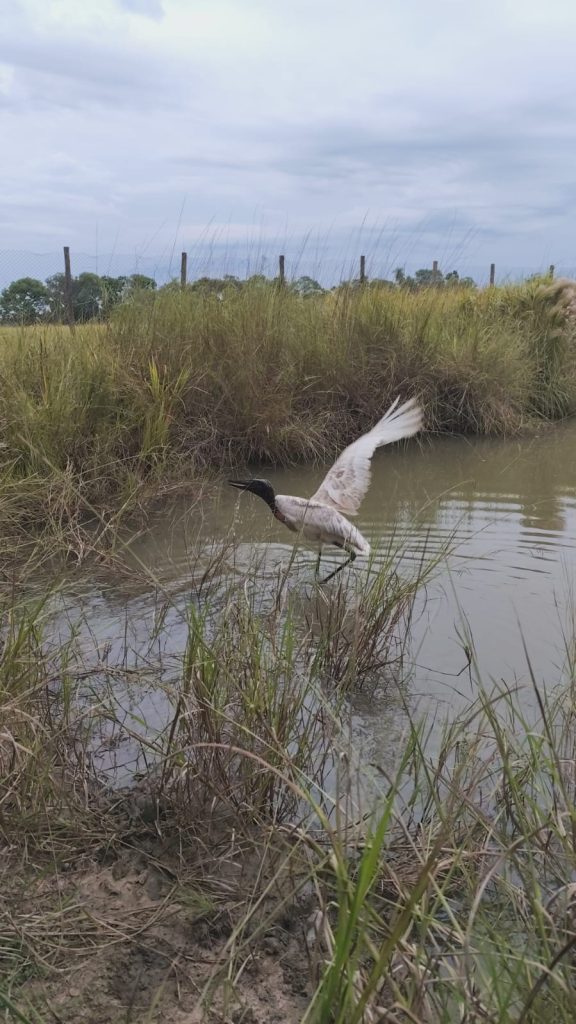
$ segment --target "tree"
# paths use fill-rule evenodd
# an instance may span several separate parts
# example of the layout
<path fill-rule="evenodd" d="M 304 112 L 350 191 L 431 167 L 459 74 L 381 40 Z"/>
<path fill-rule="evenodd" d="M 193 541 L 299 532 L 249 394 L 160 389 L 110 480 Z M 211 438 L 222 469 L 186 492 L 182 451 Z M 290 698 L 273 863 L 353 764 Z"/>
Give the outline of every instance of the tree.
<path fill-rule="evenodd" d="M 417 288 L 438 287 L 442 286 L 444 280 L 442 272 L 438 270 L 435 271 L 428 268 L 421 268 L 415 272 L 414 279 Z"/>
<path fill-rule="evenodd" d="M 15 324 L 30 324 L 38 322 L 46 318 L 50 308 L 48 288 L 40 281 L 26 276 L 13 282 L 4 289 L 0 296 L 0 317 L 4 323 Z"/>
<path fill-rule="evenodd" d="M 444 276 L 440 270 L 435 271 L 429 268 L 421 268 L 415 272 L 414 277 L 407 276 L 403 268 L 396 268 L 394 275 L 396 285 L 402 288 L 413 290 L 432 287 L 439 288 L 446 287 L 456 287 L 477 288 L 474 280 L 470 277 L 460 278 L 458 271 L 453 269 Z"/>
<path fill-rule="evenodd" d="M 156 281 L 152 278 L 146 275 L 137 273 L 122 279 L 125 283 L 125 291 L 127 295 L 135 291 L 153 291 L 157 289 Z"/>
<path fill-rule="evenodd" d="M 377 290 L 394 289 L 395 287 L 395 283 L 387 279 L 377 278 L 373 278 L 369 283 L 368 287 L 371 289 Z"/>
<path fill-rule="evenodd" d="M 345 280 L 342 281 L 331 289 L 334 293 L 339 294 L 341 293 L 346 294 L 351 291 L 355 291 L 361 289 L 361 281 L 356 277 L 355 279 Z"/>
<path fill-rule="evenodd" d="M 90 272 L 83 272 L 77 277 L 73 277 L 71 283 L 71 297 L 74 319 L 80 323 L 109 315 L 112 309 L 134 293 L 142 291 L 153 291 L 156 287 L 156 281 L 144 275 L 136 274 L 129 277 L 122 276 L 114 277 L 105 275 L 101 276 Z M 50 276 L 46 282 L 51 320 L 61 321 L 66 319 L 65 276 L 61 273 Z"/>
<path fill-rule="evenodd" d="M 241 288 L 241 282 L 235 277 L 231 275 L 227 275 L 223 278 L 213 278 L 204 276 L 191 283 L 188 287 L 191 291 L 198 292 L 205 294 L 213 294 L 220 295 L 228 288 Z"/>
<path fill-rule="evenodd" d="M 476 283 L 471 277 L 467 276 L 461 278 L 457 270 L 454 270 L 446 274 L 445 279 L 445 284 L 452 287 L 476 288 Z"/>
<path fill-rule="evenodd" d="M 305 275 L 293 281 L 290 287 L 291 290 L 304 297 L 313 295 L 324 294 L 324 289 L 319 283 L 319 282 L 309 276 Z"/>
<path fill-rule="evenodd" d="M 49 310 L 50 319 L 54 321 L 61 321 L 65 319 L 66 313 L 65 290 L 65 277 L 63 273 L 58 273 L 50 276 L 46 280 L 46 287 L 48 292 Z"/>
<path fill-rule="evenodd" d="M 412 276 L 406 275 L 405 270 L 399 267 L 394 272 L 394 279 L 397 286 L 403 289 L 412 291 L 416 290 L 417 286 L 415 279 Z"/>
<path fill-rule="evenodd" d="M 127 287 L 127 278 L 123 276 L 113 277 L 104 275 L 100 278 L 101 286 L 101 307 L 103 315 L 108 315 L 114 307 L 121 303 L 125 295 Z"/>
<path fill-rule="evenodd" d="M 89 272 L 84 272 L 72 280 L 72 300 L 75 320 L 81 322 L 88 321 L 100 317 L 104 301 L 102 280 L 99 275 Z"/>
<path fill-rule="evenodd" d="M 182 290 L 181 282 L 179 278 L 174 278 L 169 281 L 161 286 L 159 290 L 162 294 L 163 293 L 169 292 L 174 293 Z M 137 290 L 134 294 L 138 294 Z M 193 287 L 192 285 L 187 287 Z"/>

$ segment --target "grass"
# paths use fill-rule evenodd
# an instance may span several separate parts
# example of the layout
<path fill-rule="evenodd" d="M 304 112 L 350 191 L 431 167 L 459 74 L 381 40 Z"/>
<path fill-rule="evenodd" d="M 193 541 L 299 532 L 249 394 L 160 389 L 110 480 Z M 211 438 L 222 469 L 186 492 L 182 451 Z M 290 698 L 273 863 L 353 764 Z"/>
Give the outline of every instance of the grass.
<path fill-rule="evenodd" d="M 330 589 L 291 587 L 287 575 L 222 579 L 218 565 L 191 570 L 192 596 L 182 603 L 165 592 L 143 651 L 122 647 L 114 658 L 89 644 L 81 622 L 71 624 L 68 637 L 51 627 L 57 592 L 28 598 L 23 577 L 4 603 L 0 669 L 0 841 L 3 861 L 0 900 L 0 1004 L 8 1021 L 223 1021 L 286 1019 L 317 1024 L 375 1022 L 570 1022 L 576 1015 L 574 873 L 576 866 L 574 663 L 567 643 L 565 682 L 543 694 L 531 680 L 532 714 L 523 689 L 483 685 L 471 663 L 476 699 L 460 718 L 434 734 L 406 708 L 404 741 L 378 758 L 355 746 L 349 695 L 391 687 L 401 675 L 403 643 L 410 626 L 411 601 L 434 567 L 400 571 L 402 544 L 396 545 L 367 574 L 338 579 Z M 137 785 L 120 789 L 103 769 L 116 761 L 138 757 Z M 174 655 L 165 654 L 166 606 L 181 616 L 183 643 Z M 153 727 L 145 718 L 146 689 L 164 694 L 162 719 Z"/>
<path fill-rule="evenodd" d="M 255 460 L 280 464 L 329 458 L 382 415 L 394 396 L 418 394 L 425 405 L 428 430 L 509 434 L 536 420 L 566 416 L 576 408 L 576 368 L 571 284 L 539 281 L 478 292 L 432 289 L 416 293 L 399 290 L 356 289 L 305 299 L 271 284 L 225 291 L 221 297 L 190 290 L 143 295 L 118 310 L 108 324 L 79 326 L 73 336 L 62 326 L 0 330 L 0 519 L 4 534 L 21 538 L 32 529 L 43 531 L 79 561 L 90 551 L 90 537 L 82 528 L 90 518 L 111 544 L 121 517 L 136 514 L 146 499 L 177 486 L 194 487 L 207 474 Z"/>
<path fill-rule="evenodd" d="M 3 332 L 0 350 L 0 524 L 5 539 L 0 605 L 0 1011 L 6 1021 L 133 1024 L 286 1020 L 311 1024 L 567 1022 L 576 1018 L 574 876 L 576 855 L 573 645 L 567 644 L 564 685 L 543 695 L 532 679 L 532 715 L 522 690 L 484 685 L 471 662 L 476 701 L 442 732 L 413 716 L 401 679 L 414 597 L 430 578 L 435 565 L 426 561 L 407 571 L 401 537 L 364 574 L 344 573 L 325 589 L 296 582 L 290 571 L 228 566 L 233 549 L 192 566 L 186 601 L 124 564 L 118 526 L 151 496 L 185 484 L 195 490 L 215 472 L 254 459 L 278 463 L 329 457 L 378 417 L 396 394 L 422 396 L 430 429 L 502 434 L 569 413 L 576 407 L 572 291 L 567 284 L 536 282 L 478 293 L 356 290 L 306 300 L 268 285 L 217 296 L 172 291 L 122 308 L 108 325 Z M 61 552 L 77 561 L 101 559 L 160 598 L 143 643 L 134 650 L 125 625 L 125 642 L 102 648 L 78 610 L 78 621 L 55 619 L 67 596 Z M 361 692 L 395 694 L 406 703 L 404 740 L 380 757 L 357 745 L 353 699 Z M 165 643 L 176 622 L 178 645 Z"/>

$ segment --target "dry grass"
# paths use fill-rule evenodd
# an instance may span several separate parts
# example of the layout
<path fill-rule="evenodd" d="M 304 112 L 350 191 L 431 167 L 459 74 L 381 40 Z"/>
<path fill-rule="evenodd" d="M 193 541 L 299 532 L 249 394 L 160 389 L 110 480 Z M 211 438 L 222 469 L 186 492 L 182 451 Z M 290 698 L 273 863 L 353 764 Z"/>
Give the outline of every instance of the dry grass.
<path fill-rule="evenodd" d="M 371 289 L 342 292 L 306 299 L 268 284 L 227 291 L 222 296 L 174 290 L 141 298 L 119 309 L 109 324 L 80 327 L 72 337 L 64 327 L 12 328 L 0 332 L 0 519 L 6 534 L 44 528 L 53 539 L 70 532 L 72 553 L 82 552 L 81 528 L 88 518 L 97 518 L 112 538 L 117 520 L 136 511 L 151 494 L 195 480 L 214 470 L 257 459 L 278 464 L 329 457 L 377 419 L 396 395 L 418 394 L 425 405 L 428 429 L 488 433 L 517 431 L 536 417 L 554 418 L 570 413 L 576 406 L 573 292 L 570 284 L 535 282 L 512 288 L 410 292 Z"/>

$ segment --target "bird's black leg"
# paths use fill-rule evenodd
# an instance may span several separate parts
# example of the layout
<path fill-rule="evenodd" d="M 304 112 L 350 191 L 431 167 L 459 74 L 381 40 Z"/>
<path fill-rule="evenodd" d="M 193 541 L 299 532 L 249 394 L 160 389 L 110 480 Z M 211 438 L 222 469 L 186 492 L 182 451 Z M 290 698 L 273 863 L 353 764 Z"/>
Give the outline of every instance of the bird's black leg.
<path fill-rule="evenodd" d="M 321 585 L 325 584 L 344 568 L 354 561 L 356 557 L 356 554 L 353 550 L 346 561 L 340 565 L 324 579 L 320 581 Z"/>
<path fill-rule="evenodd" d="M 320 546 L 318 553 L 315 569 L 315 579 L 317 579 L 319 575 L 321 559 L 322 549 Z"/>

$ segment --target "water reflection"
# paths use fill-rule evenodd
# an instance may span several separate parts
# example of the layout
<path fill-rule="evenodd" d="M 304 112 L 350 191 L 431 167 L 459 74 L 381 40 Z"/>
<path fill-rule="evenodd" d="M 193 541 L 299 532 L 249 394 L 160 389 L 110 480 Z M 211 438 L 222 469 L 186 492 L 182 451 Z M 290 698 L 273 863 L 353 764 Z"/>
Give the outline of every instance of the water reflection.
<path fill-rule="evenodd" d="M 453 548 L 436 581 L 417 602 L 407 663 L 412 672 L 401 700 L 391 693 L 385 701 L 361 701 L 354 711 L 359 729 L 371 723 L 370 756 L 381 756 L 395 729 L 401 731 L 404 702 L 442 716 L 453 713 L 474 698 L 474 676 L 466 671 L 466 644 L 473 645 L 482 677 L 516 683 L 529 680 L 524 642 L 529 649 L 532 667 L 540 684 L 553 686 L 561 680 L 564 630 L 571 632 L 570 584 L 576 563 L 576 424 L 567 423 L 522 440 L 438 438 L 405 448 L 378 452 L 374 460 L 372 485 L 356 523 L 374 546 L 388 547 L 394 538 L 403 537 L 408 561 Z M 190 601 L 201 601 L 202 569 L 194 554 L 203 544 L 206 564 L 218 554 L 220 568 L 209 582 L 213 601 L 231 573 L 239 579 L 258 555 L 260 596 L 264 607 L 280 569 L 291 565 L 287 587 L 306 587 L 313 574 L 314 555 L 304 549 L 294 552 L 291 536 L 272 518 L 262 502 L 222 486 L 203 502 L 202 514 L 183 500 L 152 515 L 149 529 L 129 545 L 134 575 L 83 589 L 83 600 L 93 636 L 99 645 L 114 644 L 127 632 L 134 658 L 145 649 L 160 606 L 166 604 L 162 628 L 154 637 L 168 656 L 181 655 L 186 636 L 186 607 Z M 323 476 L 322 467 L 297 467 L 280 471 L 265 467 L 250 467 L 250 473 L 269 477 L 279 493 L 312 494 Z M 365 572 L 365 563 L 358 559 L 353 573 Z"/>

